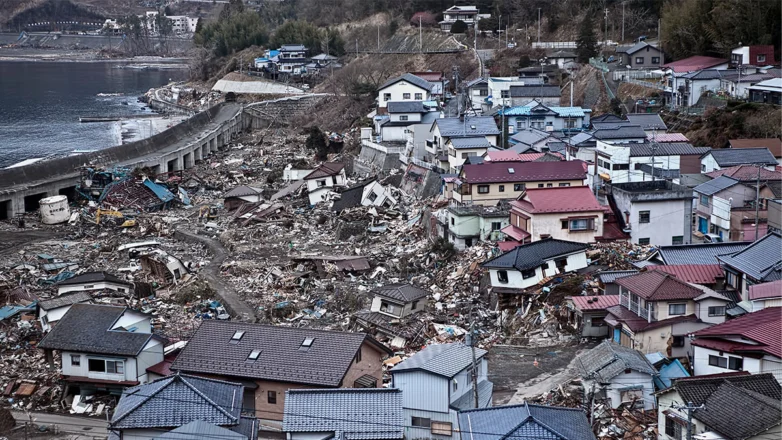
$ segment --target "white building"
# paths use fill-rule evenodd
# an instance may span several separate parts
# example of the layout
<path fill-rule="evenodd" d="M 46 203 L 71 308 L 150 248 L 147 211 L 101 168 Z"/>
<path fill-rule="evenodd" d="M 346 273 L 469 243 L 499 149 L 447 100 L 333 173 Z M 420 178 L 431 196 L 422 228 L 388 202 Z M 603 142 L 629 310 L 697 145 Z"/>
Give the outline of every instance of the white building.
<path fill-rule="evenodd" d="M 385 113 L 387 106 L 389 102 L 412 101 L 429 101 L 433 98 L 431 94 L 433 87 L 432 83 L 409 73 L 403 75 L 392 79 L 383 84 L 379 89 L 377 99 L 378 113 Z"/>
<path fill-rule="evenodd" d="M 462 21 L 470 27 L 476 24 L 480 17 L 476 6 L 452 6 L 443 12 L 443 20 L 439 24 L 442 31 L 446 32 L 450 32 L 452 25 L 457 21 Z"/>
<path fill-rule="evenodd" d="M 88 272 L 57 283 L 58 295 L 69 292 L 82 291 L 95 291 L 107 289 L 122 293 L 126 293 L 132 291 L 133 287 L 132 283 L 121 279 L 107 272 L 102 271 L 100 272 Z"/>
<path fill-rule="evenodd" d="M 329 191 L 333 191 L 337 187 L 341 187 L 346 185 L 346 176 L 344 168 L 344 164 L 335 162 L 324 162 L 304 178 L 308 189 L 310 205 L 314 205 L 324 200 Z"/>
<path fill-rule="evenodd" d="M 613 144 L 598 140 L 596 144 L 596 165 L 595 173 L 599 178 L 612 183 L 640 182 L 652 180 L 653 175 L 659 179 L 672 179 L 677 178 L 682 174 L 697 174 L 701 159 L 701 155 L 709 149 L 696 147 L 688 143 L 673 143 Z"/>
<path fill-rule="evenodd" d="M 692 239 L 693 193 L 691 189 L 662 180 L 655 181 L 634 182 L 615 184 L 610 185 L 610 194 L 623 218 L 619 219 L 624 231 L 630 233 L 632 243 L 661 246 L 677 244 L 690 244 Z"/>
<path fill-rule="evenodd" d="M 42 330 L 46 334 L 67 312 L 74 304 L 84 303 L 88 303 L 92 301 L 91 295 L 87 292 L 70 292 L 51 299 L 39 301 L 37 304 L 37 315 L 41 324 Z"/>

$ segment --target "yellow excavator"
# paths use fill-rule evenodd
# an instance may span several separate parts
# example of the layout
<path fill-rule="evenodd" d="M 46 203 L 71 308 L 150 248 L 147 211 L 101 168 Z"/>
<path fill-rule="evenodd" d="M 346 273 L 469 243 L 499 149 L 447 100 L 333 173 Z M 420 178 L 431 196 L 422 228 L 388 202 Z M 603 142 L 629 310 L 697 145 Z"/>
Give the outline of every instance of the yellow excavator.
<path fill-rule="evenodd" d="M 124 215 L 120 212 L 115 210 L 111 210 L 97 209 L 95 215 L 95 223 L 100 225 L 101 216 L 108 216 L 120 219 L 124 219 Z M 119 226 L 124 228 L 136 226 L 136 219 L 127 219 Z"/>

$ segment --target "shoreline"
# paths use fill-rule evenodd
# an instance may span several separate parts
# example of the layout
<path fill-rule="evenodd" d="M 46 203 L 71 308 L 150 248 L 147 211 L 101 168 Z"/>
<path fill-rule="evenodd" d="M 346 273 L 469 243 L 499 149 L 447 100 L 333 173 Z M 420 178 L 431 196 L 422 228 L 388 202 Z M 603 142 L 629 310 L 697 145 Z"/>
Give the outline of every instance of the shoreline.
<path fill-rule="evenodd" d="M 177 57 L 139 56 L 134 57 L 112 58 L 104 58 L 98 57 L 98 52 L 80 53 L 76 53 L 65 51 L 51 51 L 41 50 L 45 53 L 35 53 L 35 50 L 25 50 L 20 53 L 13 53 L 15 50 L 4 50 L 0 47 L 0 62 L 40 62 L 44 63 L 48 62 L 87 63 L 113 63 L 133 65 L 149 65 L 147 66 L 166 69 L 181 68 L 188 68 L 191 58 L 185 56 Z"/>

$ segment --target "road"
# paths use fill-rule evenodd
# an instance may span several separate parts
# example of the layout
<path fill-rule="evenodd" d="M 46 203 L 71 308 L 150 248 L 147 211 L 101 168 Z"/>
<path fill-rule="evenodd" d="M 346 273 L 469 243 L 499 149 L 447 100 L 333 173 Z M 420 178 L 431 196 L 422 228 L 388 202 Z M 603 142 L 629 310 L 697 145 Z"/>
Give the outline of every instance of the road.
<path fill-rule="evenodd" d="M 45 413 L 35 412 L 31 413 L 34 425 L 57 425 L 58 432 L 64 432 L 104 438 L 108 437 L 107 424 L 106 419 Z M 30 420 L 27 413 L 12 410 L 12 414 L 18 423 L 22 424 Z"/>

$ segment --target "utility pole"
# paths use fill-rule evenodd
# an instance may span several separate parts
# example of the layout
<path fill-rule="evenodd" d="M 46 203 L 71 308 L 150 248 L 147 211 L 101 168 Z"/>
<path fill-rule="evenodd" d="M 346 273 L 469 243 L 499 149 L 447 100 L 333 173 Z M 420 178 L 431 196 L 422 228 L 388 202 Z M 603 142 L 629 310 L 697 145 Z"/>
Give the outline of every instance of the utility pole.
<path fill-rule="evenodd" d="M 656 179 L 655 178 L 655 162 L 654 162 L 656 151 L 659 145 L 656 141 L 656 129 L 653 133 L 652 142 L 652 151 L 651 162 L 652 180 L 653 183 Z M 628 181 L 630 180 L 628 174 Z M 629 175 L 629 170 L 628 173 Z"/>
<path fill-rule="evenodd" d="M 693 410 L 705 408 L 703 404 L 697 407 L 696 408 L 692 402 L 688 402 L 686 406 L 672 406 L 673 409 L 680 410 L 687 410 L 688 418 L 687 433 L 686 440 L 692 440 L 693 433 L 692 430 L 693 426 L 692 421 L 692 414 Z"/>
<path fill-rule="evenodd" d="M 358 41 L 357 38 L 355 41 L 356 53 L 357 55 L 359 51 L 358 50 Z"/>
<path fill-rule="evenodd" d="M 625 3 L 623 0 L 622 5 L 622 19 L 621 38 L 622 42 L 624 42 L 625 36 Z"/>
<path fill-rule="evenodd" d="M 538 11 L 538 25 L 537 38 L 537 42 L 540 43 L 540 39 L 541 21 L 541 9 L 539 6 Z"/>
<path fill-rule="evenodd" d="M 761 165 L 758 164 L 757 167 L 756 193 L 755 206 L 755 236 L 754 240 L 758 240 L 759 224 L 759 193 L 760 173 Z"/>
<path fill-rule="evenodd" d="M 377 48 L 378 54 L 380 51 L 380 27 L 378 24 L 377 33 Z"/>
<path fill-rule="evenodd" d="M 470 314 L 470 342 L 472 358 L 472 372 L 471 376 L 473 389 L 474 407 L 476 410 L 479 406 L 477 383 L 476 358 L 475 343 L 474 320 L 472 316 L 472 307 L 471 305 Z"/>
<path fill-rule="evenodd" d="M 658 19 L 658 31 L 657 35 L 658 45 L 658 49 L 660 53 L 660 66 L 664 65 L 665 63 L 664 58 L 664 54 L 662 45 L 661 32 L 661 19 Z"/>
<path fill-rule="evenodd" d="M 423 17 L 419 16 L 419 52 L 422 52 L 422 18 Z"/>
<path fill-rule="evenodd" d="M 501 41 L 502 25 L 501 27 L 502 19 L 502 15 L 500 14 L 498 22 L 498 37 L 497 35 L 498 43 L 498 49 L 501 49 Z"/>
<path fill-rule="evenodd" d="M 605 8 L 604 13 L 605 24 L 604 25 L 604 50 L 607 46 L 608 42 L 607 34 L 608 18 L 608 8 Z"/>

